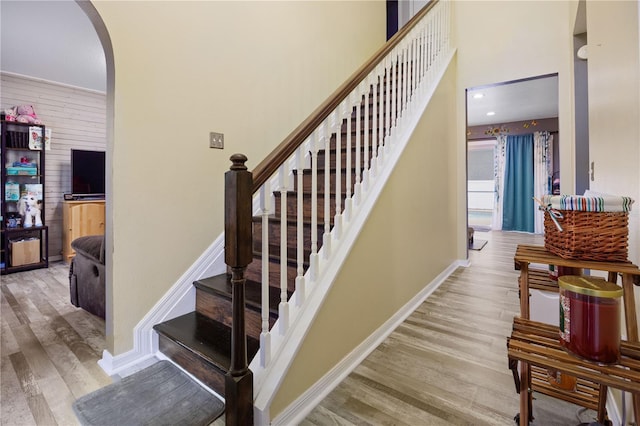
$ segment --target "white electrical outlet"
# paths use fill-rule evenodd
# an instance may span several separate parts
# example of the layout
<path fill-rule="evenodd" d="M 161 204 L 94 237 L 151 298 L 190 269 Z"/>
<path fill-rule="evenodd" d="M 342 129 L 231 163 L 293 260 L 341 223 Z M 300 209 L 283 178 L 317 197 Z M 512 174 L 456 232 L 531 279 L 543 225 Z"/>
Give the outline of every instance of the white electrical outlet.
<path fill-rule="evenodd" d="M 224 147 L 224 134 L 215 132 L 210 132 L 210 148 L 223 149 Z"/>

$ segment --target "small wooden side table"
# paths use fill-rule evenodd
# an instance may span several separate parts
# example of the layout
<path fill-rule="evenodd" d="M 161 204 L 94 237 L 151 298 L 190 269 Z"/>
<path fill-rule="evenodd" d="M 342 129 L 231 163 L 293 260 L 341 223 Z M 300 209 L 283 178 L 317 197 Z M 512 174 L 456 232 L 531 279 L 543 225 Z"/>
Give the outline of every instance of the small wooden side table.
<path fill-rule="evenodd" d="M 640 419 L 640 350 L 634 293 L 634 284 L 640 284 L 640 268 L 629 262 L 613 262 L 585 261 L 577 259 L 564 259 L 546 250 L 543 246 L 527 245 L 518 245 L 514 259 L 515 269 L 520 271 L 519 283 L 520 295 L 520 317 L 514 319 L 513 333 L 508 340 L 509 359 L 522 362 L 519 376 L 520 410 L 520 425 L 526 425 L 531 415 L 531 392 L 536 391 L 598 411 L 598 421 L 603 422 L 605 417 L 606 393 L 609 386 L 633 393 L 634 411 L 636 419 Z M 542 288 L 547 291 L 557 289 L 557 285 L 546 283 L 540 272 L 529 268 L 531 263 L 569 267 L 576 269 L 587 269 L 607 272 L 609 281 L 616 283 L 618 275 L 622 275 L 623 298 L 627 338 L 623 345 L 623 360 L 614 366 L 598 366 L 597 364 L 581 360 L 569 354 L 560 347 L 557 327 L 530 321 L 529 294 L 530 287 Z M 546 385 L 539 374 L 540 369 L 553 369 L 577 377 L 581 392 L 566 391 Z M 535 377 L 532 382 L 532 369 Z M 623 370 L 629 373 L 620 374 Z"/>

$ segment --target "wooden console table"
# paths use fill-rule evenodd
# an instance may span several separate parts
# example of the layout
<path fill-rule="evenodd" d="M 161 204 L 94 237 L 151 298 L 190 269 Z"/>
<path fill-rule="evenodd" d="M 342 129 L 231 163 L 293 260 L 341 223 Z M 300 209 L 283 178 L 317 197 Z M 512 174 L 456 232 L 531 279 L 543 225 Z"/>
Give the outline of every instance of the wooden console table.
<path fill-rule="evenodd" d="M 598 421 L 604 422 L 607 386 L 633 393 L 635 419 L 640 419 L 640 350 L 634 293 L 634 284 L 640 284 L 640 270 L 635 264 L 624 262 L 604 262 L 564 259 L 549 252 L 543 246 L 518 245 L 514 259 L 516 270 L 520 270 L 519 282 L 521 315 L 514 319 L 513 332 L 508 341 L 508 354 L 510 363 L 520 361 L 521 367 L 519 377 L 514 371 L 520 395 L 520 425 L 527 425 L 531 415 L 532 391 L 536 391 L 598 411 Z M 529 288 L 534 287 L 550 291 L 557 290 L 557 285 L 548 282 L 541 271 L 528 268 L 531 263 L 570 267 L 581 270 L 586 269 L 608 272 L 608 281 L 617 282 L 618 273 L 622 275 L 623 298 L 627 336 L 627 340 L 622 345 L 622 358 L 619 364 L 603 366 L 574 357 L 560 347 L 557 327 L 529 320 Z M 578 391 L 567 391 L 550 386 L 544 379 L 544 372 L 548 369 L 553 369 L 573 376 L 578 379 Z"/>

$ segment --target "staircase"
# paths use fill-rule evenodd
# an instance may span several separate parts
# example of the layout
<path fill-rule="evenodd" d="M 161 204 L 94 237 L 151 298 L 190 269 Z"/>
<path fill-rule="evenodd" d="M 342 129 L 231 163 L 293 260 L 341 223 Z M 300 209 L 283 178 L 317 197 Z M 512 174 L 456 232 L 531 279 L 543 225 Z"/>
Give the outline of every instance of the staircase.
<path fill-rule="evenodd" d="M 153 326 L 159 337 L 159 351 L 227 400 L 226 424 L 253 424 L 251 405 L 263 417 L 258 422 L 269 423 L 268 407 L 281 378 L 317 311 L 338 270 L 327 265 L 340 265 L 344 257 L 338 256 L 336 247 L 350 247 L 364 219 L 359 222 L 356 216 L 367 202 L 373 203 L 370 190 L 377 183 L 379 189 L 397 161 L 404 147 L 397 136 L 416 125 L 415 111 L 424 110 L 439 77 L 452 57 L 448 32 L 449 8 L 446 3 L 433 0 L 420 12 L 264 160 L 255 168 L 249 189 L 230 179 L 247 176 L 244 156 L 234 155 L 227 188 L 227 202 L 234 201 L 233 216 L 225 204 L 226 225 L 225 238 L 227 273 L 195 281 L 196 302 L 194 311 Z M 250 219 L 251 193 L 255 211 L 260 214 Z M 251 246 L 243 246 L 251 234 Z M 305 292 L 316 290 L 309 300 Z M 255 357 L 250 371 L 246 364 Z M 251 370 L 258 371 L 255 381 Z M 237 280 L 232 283 L 232 269 Z"/>
<path fill-rule="evenodd" d="M 153 329 L 159 333 L 159 348 L 162 353 L 221 395 L 225 395 L 224 383 L 231 361 L 232 287 L 229 273 L 196 281 L 196 307 L 195 311 L 156 325 Z M 372 131 L 365 133 L 361 129 L 359 137 L 369 139 L 367 153 L 361 148 L 359 157 L 354 145 L 349 156 L 344 146 L 338 154 L 336 147 L 336 134 L 331 135 L 330 150 L 320 149 L 312 162 L 317 160 L 317 231 L 320 236 L 324 231 L 324 197 L 331 197 L 331 219 L 336 213 L 335 193 L 330 192 L 337 182 L 336 155 L 340 154 L 340 164 L 345 165 L 348 155 L 352 164 L 350 182 L 352 194 L 357 178 L 364 169 L 365 162 L 371 160 L 378 145 L 372 146 Z M 259 348 L 260 334 L 262 330 L 261 308 L 262 246 L 262 216 L 253 216 L 253 259 L 245 273 L 245 322 L 247 337 L 247 355 L 249 360 L 255 356 Z M 281 216 L 281 191 L 273 191 L 275 211 L 268 219 L 269 249 L 269 294 L 270 302 L 269 329 L 273 326 L 278 317 L 277 307 L 280 302 L 280 240 L 282 223 Z M 298 180 L 294 178 L 294 188 L 287 193 L 286 205 L 287 265 L 288 300 L 294 290 L 295 279 L 297 274 L 297 244 L 296 240 L 297 224 Z M 309 267 L 308 259 L 311 253 L 311 236 L 312 188 L 311 169 L 304 169 L 303 174 L 303 189 L 304 271 Z M 356 116 L 358 108 L 353 109 L 350 129 L 345 118 L 341 127 L 341 140 L 347 140 L 347 133 L 351 133 L 351 139 L 355 142 L 357 135 Z M 347 177 L 343 169 L 340 175 L 342 189 L 346 187 Z M 325 174 L 329 174 L 329 188 L 325 187 Z M 356 157 L 360 158 L 359 170 L 356 169 Z M 359 108 L 363 122 L 365 108 Z M 322 245 L 322 239 L 318 238 L 318 250 Z M 329 155 L 329 169 L 325 167 Z M 292 170 L 296 177 L 300 170 Z M 370 104 L 374 93 L 367 99 Z M 345 191 L 342 195 L 342 201 L 346 198 Z M 370 112 L 369 121 L 373 118 Z"/>

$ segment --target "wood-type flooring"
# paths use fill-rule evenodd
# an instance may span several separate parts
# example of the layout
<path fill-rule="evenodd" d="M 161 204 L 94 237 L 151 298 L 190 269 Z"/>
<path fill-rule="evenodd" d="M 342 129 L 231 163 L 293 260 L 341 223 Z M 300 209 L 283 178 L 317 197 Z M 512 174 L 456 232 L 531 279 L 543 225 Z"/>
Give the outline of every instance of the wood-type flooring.
<path fill-rule="evenodd" d="M 480 251 L 469 251 L 471 266 L 459 269 L 412 314 L 302 421 L 303 426 L 320 425 L 514 425 L 513 416 L 518 412 L 518 399 L 511 374 L 507 367 L 506 337 L 510 332 L 513 316 L 518 314 L 517 273 L 514 269 L 513 258 L 517 244 L 542 244 L 542 237 L 528 234 L 492 232 L 477 234 L 489 243 Z M 110 383 L 110 379 L 97 364 L 104 347 L 104 321 L 69 304 L 68 265 L 58 262 L 45 269 L 1 276 L 1 329 L 0 424 L 9 426 L 36 425 L 78 425 L 71 406 L 75 399 Z M 534 405 L 535 425 L 573 425 L 593 419 L 592 412 L 582 412 L 579 407 L 536 394 Z M 218 419 L 213 425 L 224 425 L 224 419 Z"/>
<path fill-rule="evenodd" d="M 476 236 L 489 241 L 481 251 L 469 251 L 470 266 L 458 269 L 414 312 L 307 416 L 301 426 L 322 425 L 515 425 L 514 416 L 520 409 L 512 375 L 507 364 L 506 336 L 510 335 L 514 315 L 519 315 L 518 272 L 514 270 L 513 258 L 518 244 L 543 244 L 543 236 L 510 232 L 476 232 Z M 534 405 L 534 425 L 576 425 L 583 421 L 594 421 L 595 413 L 574 405 L 535 393 Z"/>
<path fill-rule="evenodd" d="M 44 425 L 78 425 L 77 420 L 70 405 L 78 398 L 108 384 L 112 381 L 97 364 L 105 347 L 103 320 L 73 306 L 69 301 L 68 265 L 56 261 L 49 268 L 1 276 L 1 327 L 0 424 L 10 426 Z"/>

